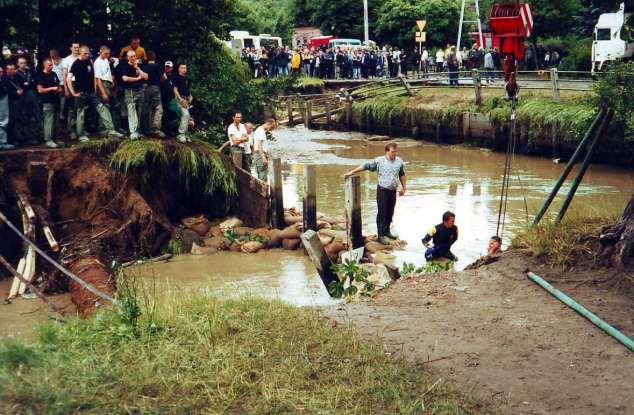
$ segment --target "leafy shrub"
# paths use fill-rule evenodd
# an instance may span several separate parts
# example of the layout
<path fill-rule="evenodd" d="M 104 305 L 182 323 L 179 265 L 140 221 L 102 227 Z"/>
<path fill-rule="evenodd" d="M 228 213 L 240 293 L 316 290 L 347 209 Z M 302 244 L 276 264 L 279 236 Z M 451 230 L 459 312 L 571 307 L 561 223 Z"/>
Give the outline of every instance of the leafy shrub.
<path fill-rule="evenodd" d="M 613 122 L 619 123 L 617 130 L 623 131 L 625 140 L 634 140 L 634 63 L 626 63 L 616 65 L 611 68 L 600 76 L 598 81 L 595 86 L 596 98 L 597 104 L 602 105 L 607 105 L 615 110 L 615 117 Z"/>

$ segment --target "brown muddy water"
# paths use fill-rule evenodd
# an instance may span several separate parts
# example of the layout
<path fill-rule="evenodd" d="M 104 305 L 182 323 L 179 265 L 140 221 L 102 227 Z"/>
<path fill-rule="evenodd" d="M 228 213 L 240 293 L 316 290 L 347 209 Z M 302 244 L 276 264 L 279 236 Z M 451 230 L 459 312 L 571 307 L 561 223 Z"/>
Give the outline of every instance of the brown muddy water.
<path fill-rule="evenodd" d="M 407 194 L 397 200 L 393 229 L 407 244 L 406 249 L 395 251 L 397 266 L 407 262 L 421 265 L 425 262 L 421 240 L 427 229 L 441 221 L 442 213 L 447 210 L 455 212 L 460 236 L 452 250 L 459 258 L 457 269 L 462 268 L 485 253 L 488 240 L 496 231 L 504 154 L 469 147 L 441 145 L 399 138 L 399 155 L 406 162 Z M 168 263 L 137 267 L 133 272 L 163 291 L 197 290 L 214 291 L 222 295 L 251 294 L 280 299 L 298 306 L 315 306 L 333 304 L 307 257 L 297 252 L 274 250 L 250 255 L 226 252 L 202 257 L 183 255 Z M 301 207 L 304 163 L 317 165 L 317 210 L 329 216 L 344 216 L 343 174 L 364 161 L 383 154 L 384 142 L 369 142 L 364 134 L 305 130 L 302 126 L 276 131 L 272 152 L 283 160 L 284 200 L 286 207 Z M 564 166 L 548 159 L 514 156 L 507 217 L 503 232 L 504 246 L 508 245 L 513 235 L 529 223 Z M 587 173 L 568 212 L 568 215 L 619 214 L 634 191 L 634 176 L 632 171 L 593 165 Z M 363 207 L 362 211 L 364 234 L 376 234 L 375 173 L 361 173 Z M 570 185 L 570 179 L 560 192 L 549 213 L 555 215 Z"/>

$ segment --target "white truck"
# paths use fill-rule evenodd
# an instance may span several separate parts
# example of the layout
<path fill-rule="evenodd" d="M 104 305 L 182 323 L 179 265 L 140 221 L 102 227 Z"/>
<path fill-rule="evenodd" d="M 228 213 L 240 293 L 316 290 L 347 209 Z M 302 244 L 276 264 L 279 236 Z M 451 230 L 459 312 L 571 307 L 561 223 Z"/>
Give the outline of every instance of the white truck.
<path fill-rule="evenodd" d="M 605 13 L 600 15 L 597 24 L 595 25 L 591 56 L 592 62 L 592 73 L 603 70 L 611 64 L 617 61 L 627 61 L 631 59 L 634 54 L 634 22 L 633 13 L 625 11 L 625 3 L 621 3 L 619 10 L 615 13 Z"/>

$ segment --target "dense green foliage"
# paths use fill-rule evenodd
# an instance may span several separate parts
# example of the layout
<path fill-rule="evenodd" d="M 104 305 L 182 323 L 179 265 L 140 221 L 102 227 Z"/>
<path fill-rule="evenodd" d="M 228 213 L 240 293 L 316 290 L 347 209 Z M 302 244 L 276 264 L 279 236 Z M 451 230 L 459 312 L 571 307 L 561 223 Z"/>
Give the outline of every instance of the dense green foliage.
<path fill-rule="evenodd" d="M 458 393 L 444 382 L 437 381 L 421 368 L 386 355 L 382 346 L 361 341 L 350 329 L 338 327 L 323 319 L 316 311 L 294 308 L 282 303 L 250 298 L 224 301 L 200 294 L 189 298 L 179 290 L 177 299 L 120 299 L 127 305 L 125 313 L 102 312 L 97 318 L 71 321 L 63 326 L 53 322 L 40 328 L 38 340 L 32 344 L 14 342 L 0 343 L 0 413 L 66 414 L 71 413 L 230 413 L 241 414 L 306 413 L 367 414 L 390 413 L 411 414 L 490 413 L 492 408 Z M 135 294 L 142 295 L 146 291 L 137 289 Z"/>
<path fill-rule="evenodd" d="M 600 77 L 595 89 L 598 104 L 609 106 L 615 110 L 615 121 L 618 125 L 617 129 L 622 131 L 626 140 L 634 141 L 634 63 L 628 63 L 614 66 Z"/>
<path fill-rule="evenodd" d="M 289 12 L 292 8 L 293 4 L 293 0 L 239 0 L 237 3 L 237 17 L 232 29 L 239 30 L 246 30 L 252 33 L 267 33 L 276 36 L 280 36 L 285 44 L 290 44 L 292 31 L 294 26 L 293 15 Z"/>

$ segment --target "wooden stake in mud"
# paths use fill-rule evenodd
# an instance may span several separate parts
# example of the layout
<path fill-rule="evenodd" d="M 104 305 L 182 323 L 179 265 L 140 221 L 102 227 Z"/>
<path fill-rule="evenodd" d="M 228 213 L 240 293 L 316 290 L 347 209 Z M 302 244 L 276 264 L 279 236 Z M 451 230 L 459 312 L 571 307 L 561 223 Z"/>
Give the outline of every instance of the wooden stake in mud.
<path fill-rule="evenodd" d="M 282 182 L 281 165 L 281 160 L 279 159 L 273 159 L 269 164 L 269 173 L 271 197 L 272 219 L 272 226 L 275 228 L 281 229 L 285 227 L 284 217 L 283 194 Z"/>
<path fill-rule="evenodd" d="M 305 165 L 304 168 L 305 184 L 303 204 L 303 221 L 304 231 L 309 230 L 317 231 L 317 219 L 316 196 L 316 182 L 315 165 Z"/>
<path fill-rule="evenodd" d="M 553 99 L 558 101 L 560 98 L 559 83 L 558 72 L 557 68 L 552 68 L 550 72 L 551 76 L 552 86 Z"/>
<path fill-rule="evenodd" d="M 327 290 L 332 282 L 339 280 L 332 270 L 332 262 L 326 253 L 320 240 L 318 233 L 312 230 L 309 230 L 301 234 L 300 238 L 311 260 L 314 264 L 318 272 L 323 283 Z"/>
<path fill-rule="evenodd" d="M 312 125 L 312 101 L 308 100 L 306 102 L 306 109 L 304 115 L 304 125 L 306 129 L 310 129 Z"/>
<path fill-rule="evenodd" d="M 349 131 L 352 129 L 352 113 L 353 115 L 352 108 L 352 96 L 348 95 L 346 95 L 345 110 L 345 114 L 346 126 Z"/>
<path fill-rule="evenodd" d="M 472 72 L 472 77 L 475 95 L 475 104 L 478 105 L 478 106 L 482 104 L 481 91 L 481 81 L 479 72 L 477 69 L 473 69 Z"/>
<path fill-rule="evenodd" d="M 330 101 L 326 101 L 325 103 L 326 123 L 328 127 L 330 127 L 332 123 L 331 105 Z"/>
<path fill-rule="evenodd" d="M 293 111 L 293 100 L 288 98 L 287 103 L 288 125 L 289 127 L 293 127 L 294 126 Z"/>
<path fill-rule="evenodd" d="M 360 176 L 351 176 L 346 179 L 345 188 L 346 217 L 348 224 L 348 235 L 353 249 L 354 249 L 364 246 L 363 242 L 362 233 L 361 204 Z"/>

